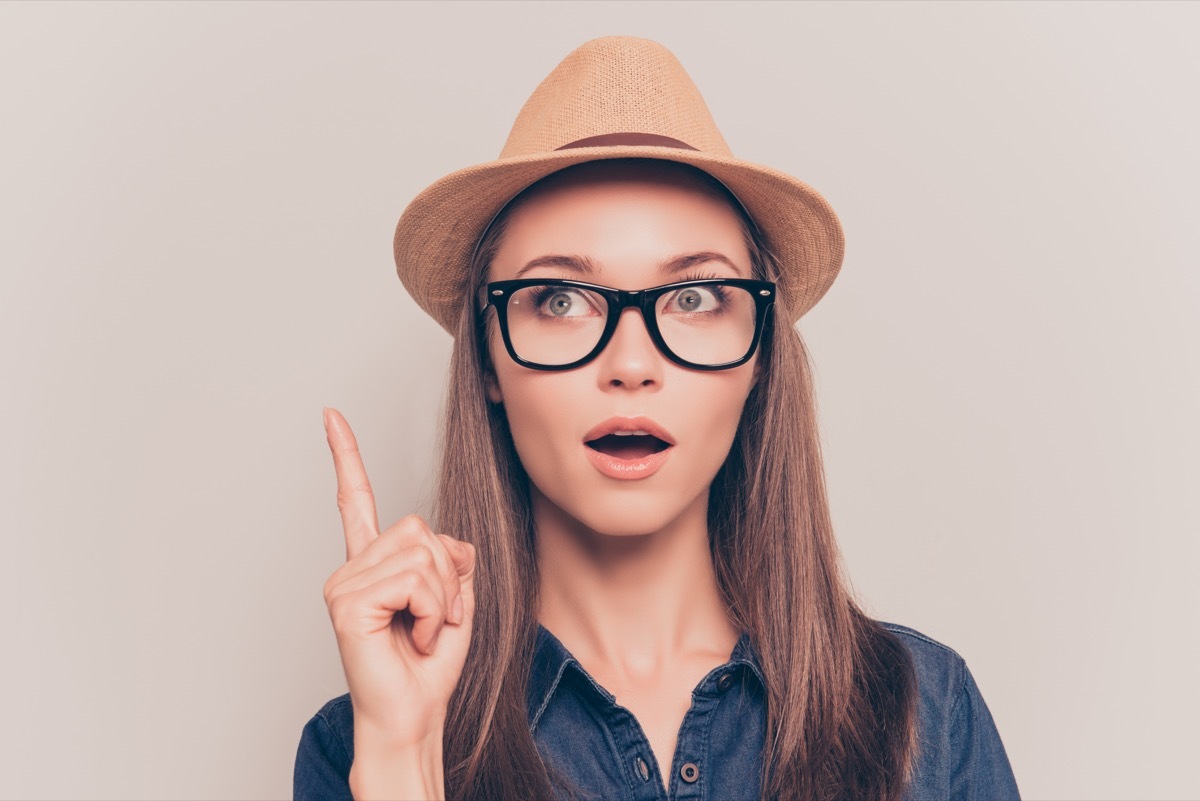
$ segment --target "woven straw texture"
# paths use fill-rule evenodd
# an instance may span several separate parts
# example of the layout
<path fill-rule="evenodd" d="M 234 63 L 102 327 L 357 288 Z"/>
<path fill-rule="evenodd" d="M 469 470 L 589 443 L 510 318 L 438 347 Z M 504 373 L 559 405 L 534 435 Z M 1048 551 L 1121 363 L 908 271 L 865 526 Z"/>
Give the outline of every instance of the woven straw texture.
<path fill-rule="evenodd" d="M 738 197 L 784 266 L 779 285 L 781 310 L 794 322 L 820 300 L 840 271 L 844 250 L 843 233 L 835 212 L 818 192 L 783 172 L 735 158 L 718 130 L 701 95 L 674 55 L 660 44 L 642 38 L 613 36 L 588 41 L 571 53 L 539 85 L 519 113 L 498 160 L 455 171 L 424 189 L 403 211 L 394 234 L 394 254 L 399 278 L 418 304 L 453 336 L 467 295 L 467 268 L 476 244 L 497 212 L 524 188 L 555 171 L 585 161 L 634 157 L 662 159 L 694 165 L 721 181 Z M 624 133 L 651 134 L 672 138 L 695 149 L 654 145 L 570 146 L 590 137 Z"/>

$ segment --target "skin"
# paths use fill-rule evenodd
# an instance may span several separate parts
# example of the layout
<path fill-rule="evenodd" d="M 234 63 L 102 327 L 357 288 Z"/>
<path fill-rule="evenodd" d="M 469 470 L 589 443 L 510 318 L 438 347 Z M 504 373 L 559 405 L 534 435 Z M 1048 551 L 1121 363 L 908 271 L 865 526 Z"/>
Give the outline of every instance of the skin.
<path fill-rule="evenodd" d="M 520 367 L 509 359 L 495 330 L 490 336 L 491 367 L 485 377 L 488 398 L 505 407 L 520 457 L 532 480 L 541 583 L 538 618 L 635 717 L 645 733 L 665 784 L 669 784 L 678 729 L 691 703 L 690 691 L 708 671 L 727 660 L 738 636 L 719 596 L 709 553 L 705 515 L 710 483 L 729 451 L 745 401 L 759 373 L 757 357 L 732 370 L 709 372 L 678 367 L 657 352 L 637 312 L 627 309 L 609 346 L 594 362 L 568 372 L 541 372 Z M 354 797 L 443 798 L 442 746 L 448 700 L 461 675 L 474 623 L 474 547 L 431 529 L 418 515 L 409 515 L 381 532 L 371 488 L 354 435 L 341 413 L 329 408 L 324 421 L 335 466 L 347 559 L 326 581 L 324 592 L 353 703 L 355 756 L 349 779 Z M 531 259 L 554 254 L 587 257 L 595 266 L 592 282 L 635 290 L 680 279 L 660 271 L 662 262 L 699 251 L 721 253 L 728 261 L 692 265 L 704 274 L 750 277 L 750 264 L 739 219 L 723 198 L 671 165 L 630 169 L 601 161 L 555 175 L 515 209 L 488 278 L 512 277 Z M 585 457 L 584 433 L 613 415 L 651 417 L 672 434 L 677 444 L 659 473 L 641 480 L 621 481 L 601 475 Z M 527 274 L 563 275 L 562 268 L 541 267 Z"/>
<path fill-rule="evenodd" d="M 509 358 L 496 325 L 490 329 L 486 394 L 491 402 L 503 404 L 522 463 L 530 477 L 540 572 L 540 620 L 642 724 L 665 780 L 669 782 L 678 730 L 691 702 L 691 690 L 709 670 L 727 661 L 739 635 L 720 598 L 710 556 L 706 514 L 709 485 L 729 452 L 746 399 L 758 375 L 758 354 L 743 366 L 723 371 L 693 371 L 670 362 L 656 349 L 637 310 L 626 309 L 608 346 L 594 361 L 569 371 L 545 372 L 522 367 Z M 589 258 L 596 269 L 585 276 L 557 266 L 537 266 L 520 277 L 572 278 L 624 289 L 643 289 L 694 276 L 753 277 L 738 215 L 710 188 L 670 165 L 634 168 L 595 162 L 550 177 L 514 209 L 487 280 L 513 279 L 528 261 L 553 254 Z M 585 456 L 584 434 L 611 416 L 648 416 L 666 429 L 677 441 L 670 457 L 656 474 L 640 480 L 615 480 L 600 473 Z M 706 251 L 723 254 L 733 265 L 710 260 L 683 274 L 663 274 L 659 265 L 678 255 Z"/>
<path fill-rule="evenodd" d="M 347 559 L 325 582 L 324 595 L 337 639 L 354 711 L 354 757 L 348 781 L 354 798 L 445 798 L 442 748 L 448 700 L 462 673 L 470 641 L 475 606 L 474 583 L 475 547 L 444 534 L 434 534 L 419 515 L 408 515 L 381 532 L 371 485 L 353 431 L 337 409 L 326 409 L 324 422 L 337 476 L 337 504 L 342 517 Z"/>

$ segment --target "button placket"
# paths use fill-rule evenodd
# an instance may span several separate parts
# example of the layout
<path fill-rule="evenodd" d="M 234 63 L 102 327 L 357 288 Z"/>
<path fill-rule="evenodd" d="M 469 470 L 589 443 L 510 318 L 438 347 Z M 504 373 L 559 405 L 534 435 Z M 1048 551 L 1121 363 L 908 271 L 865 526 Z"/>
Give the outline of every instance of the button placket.
<path fill-rule="evenodd" d="M 682 726 L 675 754 L 677 761 L 670 769 L 671 783 L 670 791 L 673 797 L 681 801 L 696 801 L 704 796 L 706 782 L 701 782 L 701 768 L 708 754 L 709 728 L 712 723 L 712 716 L 719 703 L 719 696 L 713 692 L 713 685 L 720 676 L 710 675 L 707 679 L 707 693 L 698 687 L 693 699 L 693 705 Z"/>

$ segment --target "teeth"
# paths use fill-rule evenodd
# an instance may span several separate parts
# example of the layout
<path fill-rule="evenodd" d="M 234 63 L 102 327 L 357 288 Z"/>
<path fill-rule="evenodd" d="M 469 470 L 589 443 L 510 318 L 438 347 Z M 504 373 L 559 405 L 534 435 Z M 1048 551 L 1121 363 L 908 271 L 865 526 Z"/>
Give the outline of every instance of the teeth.
<path fill-rule="evenodd" d="M 635 435 L 650 436 L 649 432 L 639 430 L 635 431 L 615 431 L 610 433 L 616 436 L 637 436 Z"/>

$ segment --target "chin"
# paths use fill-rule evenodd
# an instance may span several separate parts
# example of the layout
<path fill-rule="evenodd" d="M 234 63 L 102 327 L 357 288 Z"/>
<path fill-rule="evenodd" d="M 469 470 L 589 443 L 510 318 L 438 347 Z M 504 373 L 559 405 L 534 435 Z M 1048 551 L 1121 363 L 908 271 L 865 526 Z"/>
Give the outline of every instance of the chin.
<path fill-rule="evenodd" d="M 564 516 L 601 535 L 619 537 L 630 537 L 651 534 L 664 529 L 684 514 L 696 498 L 664 497 L 663 491 L 629 492 L 614 490 L 583 493 L 565 491 L 561 497 L 558 493 L 544 494 L 548 503 L 556 507 Z"/>
<path fill-rule="evenodd" d="M 660 520 L 639 515 L 629 514 L 627 510 L 624 514 L 616 515 L 607 515 L 594 520 L 579 518 L 580 523 L 601 535 L 612 537 L 634 537 L 652 534 L 665 528 L 672 518 L 664 517 Z"/>

